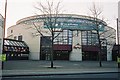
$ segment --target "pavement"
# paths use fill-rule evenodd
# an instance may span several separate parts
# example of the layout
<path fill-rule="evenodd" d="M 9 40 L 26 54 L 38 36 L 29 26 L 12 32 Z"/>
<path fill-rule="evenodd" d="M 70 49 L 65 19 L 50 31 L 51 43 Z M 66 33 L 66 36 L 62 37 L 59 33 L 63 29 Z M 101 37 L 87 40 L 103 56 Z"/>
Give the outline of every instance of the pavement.
<path fill-rule="evenodd" d="M 26 75 L 24 76 L 40 75 L 38 76 L 43 75 L 41 76 L 48 75 L 57 75 L 78 74 L 87 74 L 102 73 L 116 73 L 120 72 L 120 71 L 117 66 L 117 62 L 113 61 L 102 61 L 102 67 L 99 66 L 99 62 L 97 61 L 82 61 L 78 62 L 72 61 L 54 61 L 54 68 L 50 68 L 50 61 L 40 61 L 24 60 L 19 60 L 15 61 L 8 61 L 4 62 L 4 69 L 2 71 L 2 75 L 3 77 L 10 76 L 22 76 Z"/>

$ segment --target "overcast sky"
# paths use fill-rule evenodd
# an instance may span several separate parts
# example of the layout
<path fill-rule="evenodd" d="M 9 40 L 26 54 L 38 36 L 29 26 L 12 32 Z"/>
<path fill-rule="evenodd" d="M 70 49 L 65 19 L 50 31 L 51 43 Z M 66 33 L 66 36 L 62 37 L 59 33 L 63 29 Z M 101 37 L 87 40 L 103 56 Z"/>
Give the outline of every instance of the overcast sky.
<path fill-rule="evenodd" d="M 106 22 L 107 20 L 108 25 L 114 27 L 115 29 L 116 25 L 116 19 L 118 16 L 118 1 L 120 0 L 60 0 L 61 2 L 62 9 L 65 10 L 64 13 L 71 14 L 71 13 L 74 14 L 85 15 L 89 16 L 90 14 L 89 8 L 92 7 L 93 2 L 95 2 L 96 5 L 101 8 L 103 12 L 102 11 L 102 15 L 105 19 Z M 13 25 L 15 25 L 18 20 L 26 17 L 35 15 L 36 11 L 36 9 L 32 6 L 36 5 L 37 2 L 42 1 L 40 2 L 45 3 L 45 0 L 8 0 L 7 13 L 7 28 Z M 4 17 L 4 8 L 5 0 L 0 0 L 0 15 L 1 13 Z M 51 0 L 54 1 L 58 2 L 58 0 Z"/>

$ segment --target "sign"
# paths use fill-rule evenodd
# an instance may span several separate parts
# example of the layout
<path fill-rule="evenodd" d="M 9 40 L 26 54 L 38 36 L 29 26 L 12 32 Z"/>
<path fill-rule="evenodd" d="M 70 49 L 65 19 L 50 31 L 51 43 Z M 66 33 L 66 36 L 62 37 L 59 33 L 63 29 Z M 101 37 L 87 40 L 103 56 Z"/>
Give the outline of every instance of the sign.
<path fill-rule="evenodd" d="M 75 46 L 72 47 L 75 49 L 81 49 L 81 46 L 78 42 Z"/>
<path fill-rule="evenodd" d="M 59 17 L 56 23 L 52 22 L 50 23 L 53 24 L 52 28 L 56 28 L 65 29 L 71 29 L 75 30 L 73 29 L 77 30 L 75 29 L 84 30 L 95 30 L 99 29 L 99 31 L 104 31 L 104 27 L 105 27 L 103 23 L 99 24 L 99 26 L 96 26 L 95 21 L 91 20 L 91 21 L 86 19 L 82 20 L 84 19 L 73 19 L 75 18 L 71 19 L 65 18 L 66 19 L 62 18 L 64 19 L 60 18 L 62 20 L 59 20 Z M 44 23 L 44 28 L 50 28 L 49 25 L 49 23 L 45 22 Z M 54 26 L 54 24 L 55 24 L 55 25 Z"/>
<path fill-rule="evenodd" d="M 6 61 L 6 54 L 1 54 L 0 57 L 0 61 Z"/>

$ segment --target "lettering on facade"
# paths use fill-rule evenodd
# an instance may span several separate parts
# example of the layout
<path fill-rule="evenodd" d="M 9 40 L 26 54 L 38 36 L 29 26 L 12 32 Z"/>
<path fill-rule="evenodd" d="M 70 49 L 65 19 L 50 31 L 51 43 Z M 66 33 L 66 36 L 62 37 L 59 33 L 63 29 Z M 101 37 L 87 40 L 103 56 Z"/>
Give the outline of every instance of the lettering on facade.
<path fill-rule="evenodd" d="M 77 44 L 72 47 L 75 49 L 81 49 L 81 46 L 78 42 Z"/>

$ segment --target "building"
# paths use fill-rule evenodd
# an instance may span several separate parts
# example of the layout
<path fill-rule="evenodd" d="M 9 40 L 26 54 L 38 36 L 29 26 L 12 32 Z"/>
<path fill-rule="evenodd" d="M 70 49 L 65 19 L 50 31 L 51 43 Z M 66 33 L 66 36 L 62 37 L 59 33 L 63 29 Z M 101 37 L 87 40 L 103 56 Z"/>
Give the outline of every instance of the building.
<path fill-rule="evenodd" d="M 3 23 L 4 19 L 2 15 L 0 13 L 0 53 L 2 53 L 2 51 L 3 45 L 2 47 L 3 41 L 3 30 L 4 32 L 3 27 Z"/>
<path fill-rule="evenodd" d="M 4 38 L 4 42 L 3 47 L 4 45 L 3 52 L 5 55 L 6 53 L 6 60 L 28 60 L 29 52 L 29 48 L 24 41 L 15 40 L 11 39 L 8 39 Z"/>
<path fill-rule="evenodd" d="M 55 25 L 55 27 L 57 30 L 58 31 L 54 31 L 54 35 L 57 36 L 54 40 L 54 60 L 68 60 L 73 61 L 92 60 L 98 60 L 98 54 L 99 50 L 98 45 L 98 35 L 96 32 L 97 27 L 95 24 L 95 18 L 87 16 L 70 14 L 59 14 L 57 17 L 57 21 Z M 34 60 L 50 60 L 51 43 L 50 41 L 51 37 L 49 29 L 46 26 L 46 22 L 44 21 L 46 18 L 46 16 L 42 15 L 34 15 L 36 16 L 32 16 L 24 18 L 18 21 L 17 21 L 16 25 L 14 25 L 8 28 L 7 33 L 7 38 L 12 39 L 23 41 L 28 45 L 30 51 L 29 58 L 29 59 Z M 113 46 L 115 43 L 115 29 L 111 28 L 112 27 L 107 26 L 106 22 L 103 21 L 99 19 L 96 21 L 100 23 L 99 26 L 100 37 L 102 46 L 102 51 L 101 56 L 102 54 L 102 60 L 112 61 L 112 50 Z M 45 36 L 40 35 L 37 31 L 38 30 Z M 54 17 L 51 19 L 54 19 L 55 15 L 51 15 Z"/>

